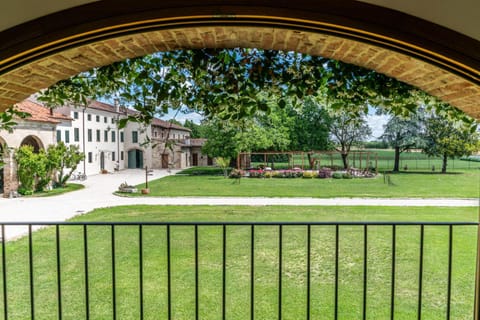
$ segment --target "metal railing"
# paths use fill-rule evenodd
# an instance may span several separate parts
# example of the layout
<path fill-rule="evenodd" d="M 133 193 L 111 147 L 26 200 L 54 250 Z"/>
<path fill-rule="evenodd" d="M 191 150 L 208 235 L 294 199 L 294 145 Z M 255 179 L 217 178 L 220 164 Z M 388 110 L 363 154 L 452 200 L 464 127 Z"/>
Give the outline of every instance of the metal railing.
<path fill-rule="evenodd" d="M 24 238 L 1 242 L 1 310 L 4 319 L 115 319 L 119 318 L 146 319 L 371 319 L 473 318 L 477 224 L 473 222 L 434 223 L 430 222 L 237 222 L 173 222 L 74 222 L 48 223 L 26 223 L 27 234 Z M 23 223 L 2 223 L 2 239 L 8 228 Z M 39 231 L 32 231 L 37 226 L 49 226 Z"/>

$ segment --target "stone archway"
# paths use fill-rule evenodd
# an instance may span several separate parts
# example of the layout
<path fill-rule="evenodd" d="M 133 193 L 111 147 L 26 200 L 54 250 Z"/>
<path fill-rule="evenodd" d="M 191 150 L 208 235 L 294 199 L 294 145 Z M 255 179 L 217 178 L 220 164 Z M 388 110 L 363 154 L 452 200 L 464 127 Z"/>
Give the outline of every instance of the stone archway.
<path fill-rule="evenodd" d="M 0 33 L 0 110 L 58 81 L 94 67 L 153 52 L 185 48 L 224 47 L 251 47 L 290 50 L 331 58 L 369 68 L 411 84 L 454 105 L 476 118 L 480 118 L 480 42 L 412 16 L 356 1 L 339 1 L 334 3 L 315 1 L 282 2 L 274 6 L 267 1 L 230 1 L 227 6 L 223 1 L 208 0 L 204 1 L 179 0 L 174 3 L 153 1 L 123 2 L 114 11 L 103 1 L 93 3 L 54 14 Z M 40 24 L 42 32 L 38 32 Z"/>
<path fill-rule="evenodd" d="M 31 135 L 29 135 L 23 139 L 20 145 L 21 146 L 26 146 L 24 145 L 32 146 L 33 148 L 33 152 L 36 153 L 45 148 L 44 147 L 42 142 L 38 137 Z"/>

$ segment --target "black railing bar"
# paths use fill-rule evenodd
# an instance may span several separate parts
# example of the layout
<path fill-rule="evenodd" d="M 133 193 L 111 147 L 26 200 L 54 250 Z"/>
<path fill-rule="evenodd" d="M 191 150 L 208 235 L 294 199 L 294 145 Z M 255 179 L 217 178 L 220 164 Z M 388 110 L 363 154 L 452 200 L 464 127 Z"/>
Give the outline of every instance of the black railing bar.
<path fill-rule="evenodd" d="M 452 261 L 453 239 L 453 228 L 451 225 L 449 228 L 449 238 L 448 259 L 448 265 L 447 296 L 447 302 L 446 319 L 448 320 L 450 319 L 451 307 L 451 296 L 452 274 Z"/>
<path fill-rule="evenodd" d="M 84 225 L 83 232 L 84 253 L 84 257 L 85 287 L 85 305 L 86 319 L 90 319 L 90 311 L 89 290 L 89 270 L 88 249 L 88 234 L 87 225 Z"/>
<path fill-rule="evenodd" d="M 195 319 L 198 320 L 199 318 L 199 270 L 198 249 L 198 225 L 195 225 L 194 230 L 194 252 L 195 258 L 194 256 L 195 272 Z"/>
<path fill-rule="evenodd" d="M 2 280 L 3 294 L 4 320 L 8 320 L 8 307 L 7 288 L 7 283 L 6 262 L 6 257 L 5 244 L 6 240 L 5 231 L 5 226 L 3 225 L 1 226 L 2 238 L 1 242 L 2 248 Z"/>
<path fill-rule="evenodd" d="M 57 277 L 57 292 L 58 316 L 58 320 L 62 320 L 62 299 L 61 272 L 61 258 L 60 237 L 60 227 L 58 224 L 56 227 L 56 249 Z"/>
<path fill-rule="evenodd" d="M 337 320 L 338 318 L 338 288 L 339 264 L 339 225 L 336 225 L 335 230 L 335 271 L 334 300 L 334 319 Z"/>
<path fill-rule="evenodd" d="M 255 241 L 255 225 L 251 224 L 251 242 L 250 263 L 250 269 L 251 273 L 250 286 L 250 316 L 251 320 L 254 320 L 254 307 L 255 297 L 254 293 L 255 287 L 254 282 L 255 284 L 255 280 L 254 275 L 255 277 L 254 267 L 255 263 L 254 259 Z"/>
<path fill-rule="evenodd" d="M 29 274 L 30 296 L 30 307 L 31 319 L 33 320 L 35 317 L 35 313 L 34 306 L 35 308 L 34 293 L 34 276 L 33 271 L 34 273 L 33 258 L 33 250 L 32 245 L 33 247 L 32 230 L 32 225 L 28 225 L 28 244 L 29 266 Z"/>
<path fill-rule="evenodd" d="M 395 286 L 396 258 L 396 227 L 394 224 L 392 227 L 392 254 L 391 275 L 391 292 L 390 313 L 391 311 L 390 318 L 392 320 L 394 320 L 395 310 Z"/>
<path fill-rule="evenodd" d="M 311 227 L 309 224 L 307 227 L 307 283 L 306 312 L 306 316 L 307 320 L 310 320 L 311 296 Z"/>
<path fill-rule="evenodd" d="M 423 271 L 424 245 L 424 225 L 420 226 L 420 239 L 419 260 L 419 272 L 418 299 L 418 320 L 421 320 L 422 316 L 422 302 L 423 280 Z"/>
<path fill-rule="evenodd" d="M 139 224 L 139 240 L 138 238 L 139 244 L 139 279 L 140 301 L 140 319 L 143 320 L 144 318 L 144 287 L 143 260 L 143 226 Z"/>
<path fill-rule="evenodd" d="M 283 226 L 279 225 L 279 241 L 278 245 L 279 245 L 278 270 L 278 320 L 282 320 L 282 267 L 283 246 Z"/>
<path fill-rule="evenodd" d="M 225 320 L 226 318 L 226 244 L 227 238 L 226 236 L 227 232 L 226 227 L 227 226 L 223 225 L 223 232 L 222 253 L 222 319 Z"/>
<path fill-rule="evenodd" d="M 166 230 L 167 252 L 167 311 L 168 319 L 171 320 L 172 318 L 172 308 L 171 304 L 172 294 L 172 290 L 171 285 L 172 287 L 171 272 L 171 246 L 170 229 L 170 225 L 166 225 Z"/>
<path fill-rule="evenodd" d="M 115 239 L 115 225 L 111 225 L 111 257 L 112 279 L 112 315 L 114 320 L 118 319 L 117 318 L 116 299 L 116 255 L 115 250 L 116 252 Z"/>
<path fill-rule="evenodd" d="M 367 306 L 367 292 L 368 288 L 367 284 L 368 276 L 368 258 L 367 260 L 368 254 L 368 226 L 364 224 L 364 248 L 363 252 L 364 256 L 363 273 L 363 283 L 364 281 L 363 288 L 363 320 L 366 320 Z"/>
<path fill-rule="evenodd" d="M 201 221 L 197 222 L 126 222 L 122 221 L 116 222 L 87 222 L 70 222 L 62 221 L 54 222 L 51 221 L 47 222 L 0 222 L 0 225 L 9 226 L 26 226 L 30 225 L 35 226 L 50 226 L 61 225 L 82 226 L 86 225 L 91 226 L 95 225 L 102 226 L 137 226 L 141 225 L 146 226 L 168 226 L 166 225 L 175 226 L 225 226 L 235 226 L 233 225 L 248 226 L 256 225 L 263 226 L 276 226 L 280 225 L 287 226 L 305 226 L 309 225 L 316 226 L 334 226 L 338 225 L 343 226 L 362 226 L 367 225 L 390 226 L 394 225 L 399 226 L 447 226 L 451 225 L 456 226 L 461 226 L 478 225 L 478 222 L 461 221 L 459 222 L 409 222 L 403 221 L 397 222 L 375 221 L 349 221 L 341 222 L 321 221 L 303 222 L 299 221 L 285 222 L 280 221 L 278 222 L 205 222 Z"/>

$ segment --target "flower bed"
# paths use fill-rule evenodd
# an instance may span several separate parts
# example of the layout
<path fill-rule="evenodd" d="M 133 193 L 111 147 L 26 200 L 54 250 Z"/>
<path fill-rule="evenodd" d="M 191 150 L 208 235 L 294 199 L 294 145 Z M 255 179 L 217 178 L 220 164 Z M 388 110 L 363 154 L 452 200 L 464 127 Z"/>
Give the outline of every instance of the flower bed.
<path fill-rule="evenodd" d="M 370 178 L 375 176 L 375 173 L 365 169 L 364 170 L 352 168 L 345 170 L 340 170 L 337 168 L 324 167 L 319 170 L 302 170 L 299 168 L 295 168 L 287 170 L 273 170 L 267 167 L 268 168 L 251 168 L 244 170 L 233 170 L 229 178 L 239 178 L 243 177 L 250 178 L 303 178 L 308 179 L 319 178 L 323 179 L 330 178 L 341 179 L 364 178 Z"/>

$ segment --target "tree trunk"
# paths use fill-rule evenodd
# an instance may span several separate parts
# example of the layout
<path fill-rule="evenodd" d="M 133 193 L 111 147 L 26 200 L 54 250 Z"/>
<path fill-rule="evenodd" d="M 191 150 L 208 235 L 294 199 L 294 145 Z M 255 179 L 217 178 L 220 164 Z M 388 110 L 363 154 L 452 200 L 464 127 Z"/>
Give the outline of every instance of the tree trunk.
<path fill-rule="evenodd" d="M 400 148 L 398 146 L 396 147 L 395 148 L 394 165 L 393 172 L 399 172 L 400 153 Z"/>
<path fill-rule="evenodd" d="M 313 170 L 315 159 L 313 159 L 311 154 L 309 153 L 307 154 L 308 158 L 308 161 L 310 166 L 310 170 Z"/>
<path fill-rule="evenodd" d="M 447 167 L 447 162 L 448 158 L 446 153 L 445 152 L 443 156 L 442 167 L 442 171 L 440 172 L 445 173 L 446 173 Z"/>
<path fill-rule="evenodd" d="M 348 158 L 347 160 L 348 154 L 346 153 L 341 153 L 343 163 L 344 169 L 348 169 Z"/>

